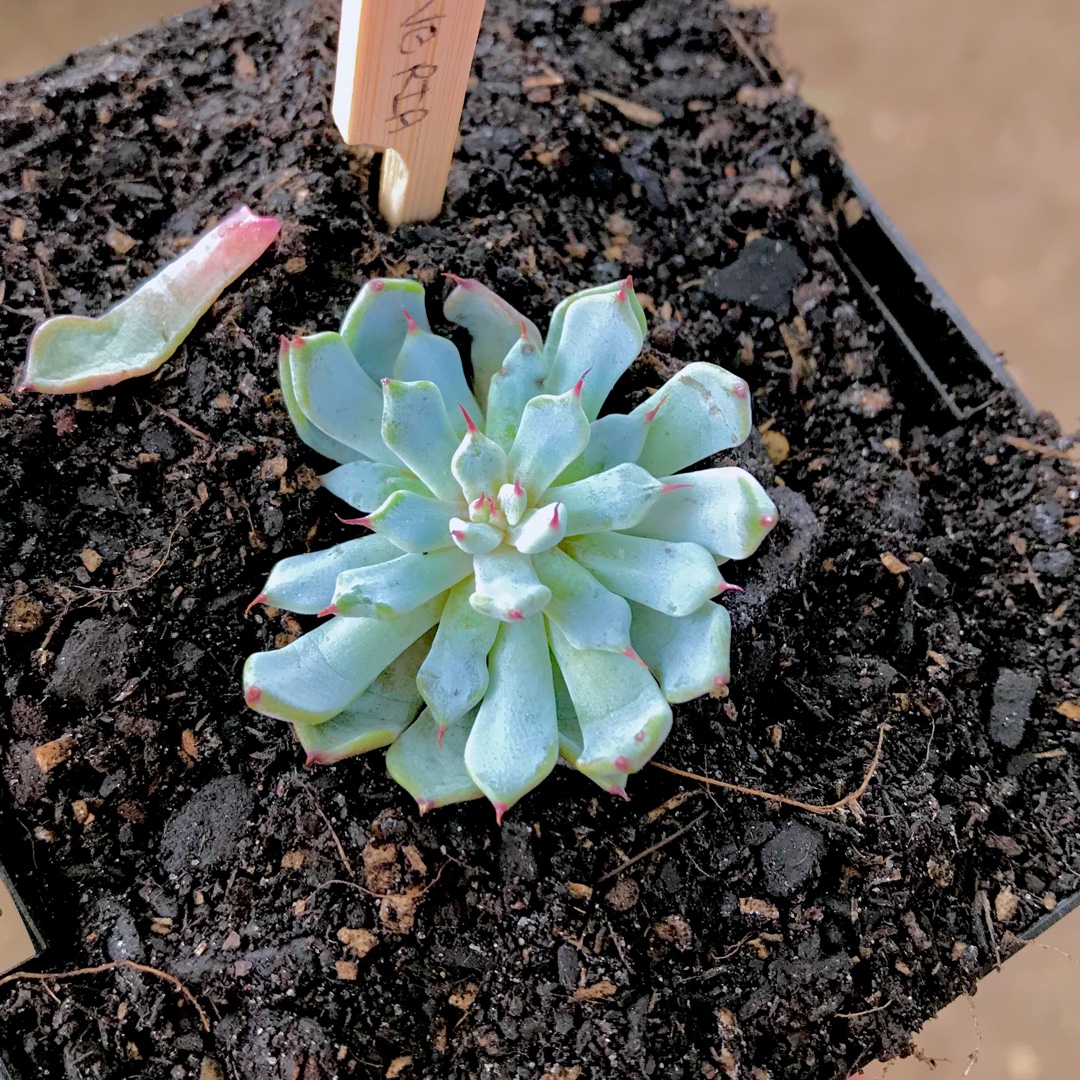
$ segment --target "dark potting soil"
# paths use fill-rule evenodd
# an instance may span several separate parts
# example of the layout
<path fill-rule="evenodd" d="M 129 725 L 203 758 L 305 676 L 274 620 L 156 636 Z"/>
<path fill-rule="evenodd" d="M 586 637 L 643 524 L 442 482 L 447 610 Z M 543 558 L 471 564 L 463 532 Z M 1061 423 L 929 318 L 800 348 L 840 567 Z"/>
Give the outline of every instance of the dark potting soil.
<path fill-rule="evenodd" d="M 845 276 L 835 248 L 842 179 L 829 130 L 790 89 L 769 85 L 752 59 L 769 19 L 704 0 L 623 0 L 588 26 L 580 3 L 490 0 L 444 217 L 388 235 L 371 211 L 368 160 L 341 147 L 329 113 L 337 3 L 237 1 L 73 60 L 0 91 L 0 335 L 8 390 L 33 324 L 50 312 L 99 313 L 240 200 L 283 218 L 282 240 L 224 296 L 160 373 L 78 399 L 0 395 L 3 849 L 35 867 L 23 882 L 50 935 L 52 971 L 133 959 L 177 976 L 207 1009 L 210 1034 L 172 985 L 132 969 L 0 987 L 0 1046 L 27 1077 L 714 1077 L 837 1080 L 874 1055 L 903 1052 L 913 1029 L 1017 945 L 1015 935 L 1080 885 L 1075 756 L 1080 730 L 1055 708 L 1079 692 L 1076 462 L 1047 418 L 1034 423 L 989 376 L 972 375 L 961 396 L 985 407 L 957 423 Z M 498 827 L 482 802 L 420 816 L 374 755 L 307 774 L 286 730 L 245 710 L 238 678 L 247 653 L 292 639 L 307 620 L 243 609 L 276 558 L 349 536 L 315 477 L 324 464 L 294 438 L 274 384 L 277 333 L 332 327 L 367 276 L 412 273 L 429 283 L 435 320 L 444 270 L 483 278 L 539 323 L 568 291 L 632 272 L 650 310 L 650 345 L 616 394 L 633 404 L 687 359 L 719 360 L 751 382 L 762 434 L 736 456 L 774 488 L 784 518 L 756 559 L 730 568 L 747 593 L 731 602 L 737 628 L 731 696 L 679 706 L 662 762 L 808 802 L 831 803 L 859 785 L 883 724 L 889 725 L 880 764 L 858 806 L 822 817 L 647 769 L 631 780 L 629 805 L 600 795 L 581 775 L 560 769 Z M 34 750 L 58 738 L 60 762 L 44 773 Z M 593 89 L 654 109 L 627 116 Z"/>

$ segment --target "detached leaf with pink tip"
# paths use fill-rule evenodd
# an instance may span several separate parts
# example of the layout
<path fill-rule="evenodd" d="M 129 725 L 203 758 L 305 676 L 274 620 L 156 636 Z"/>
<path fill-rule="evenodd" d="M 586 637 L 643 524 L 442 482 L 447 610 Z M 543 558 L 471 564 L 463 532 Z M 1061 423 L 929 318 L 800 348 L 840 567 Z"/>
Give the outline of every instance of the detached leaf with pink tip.
<path fill-rule="evenodd" d="M 710 601 L 688 616 L 676 618 L 632 602 L 633 620 L 631 634 L 636 650 L 656 677 L 667 700 L 672 703 L 681 703 L 721 689 L 730 680 L 730 616 L 725 608 Z"/>
<path fill-rule="evenodd" d="M 281 231 L 277 218 L 257 216 L 242 205 L 108 312 L 98 318 L 64 315 L 49 319 L 35 330 L 30 342 L 20 389 L 49 393 L 83 393 L 153 372 L 169 359 L 223 290 L 253 264 Z"/>
<path fill-rule="evenodd" d="M 645 444 L 636 462 L 654 475 L 674 474 L 703 459 L 740 444 L 748 437 L 751 425 L 751 407 L 748 386 L 744 380 L 712 364 L 695 362 L 683 368 L 657 392 L 656 398 L 644 402 L 631 413 L 645 415 L 662 403 L 648 427 Z"/>
<path fill-rule="evenodd" d="M 728 559 L 744 559 L 753 554 L 778 520 L 777 508 L 758 481 L 745 470 L 734 466 L 679 474 L 660 479 L 668 491 L 649 513 L 629 529 L 633 534 L 664 540 L 690 541 L 702 545 L 715 555 Z"/>
<path fill-rule="evenodd" d="M 548 775 L 554 766 L 558 755 L 558 729 L 550 655 L 543 617 L 501 624 L 489 661 L 490 683 L 465 748 L 464 762 L 472 779 L 495 806 L 497 818 Z"/>
<path fill-rule="evenodd" d="M 486 406 L 489 387 L 493 374 L 501 368 L 504 360 L 517 341 L 524 335 L 538 350 L 542 347 L 542 338 L 535 325 L 506 301 L 475 279 L 464 279 L 448 274 L 457 285 L 444 302 L 444 314 L 448 320 L 466 328 L 472 339 L 471 357 L 473 369 L 475 393 L 482 407 Z"/>
<path fill-rule="evenodd" d="M 389 745 L 395 741 L 416 718 L 423 705 L 416 683 L 416 674 L 431 645 L 434 634 L 430 630 L 386 667 L 364 692 L 335 717 L 321 724 L 294 723 L 295 737 L 307 753 L 307 765 L 327 764 Z"/>
<path fill-rule="evenodd" d="M 416 720 L 387 751 L 386 764 L 389 775 L 416 799 L 421 814 L 437 807 L 482 798 L 484 793 L 472 778 L 465 765 L 464 753 L 475 722 L 477 708 L 463 717 L 440 736 L 439 725 L 430 710 L 425 709 Z"/>

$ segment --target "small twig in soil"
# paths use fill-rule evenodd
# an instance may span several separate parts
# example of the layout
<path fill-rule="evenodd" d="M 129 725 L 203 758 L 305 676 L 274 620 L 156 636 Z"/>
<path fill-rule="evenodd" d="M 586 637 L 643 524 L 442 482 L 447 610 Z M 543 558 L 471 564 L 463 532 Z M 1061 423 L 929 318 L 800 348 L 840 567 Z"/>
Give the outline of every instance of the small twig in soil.
<path fill-rule="evenodd" d="M 201 439 L 211 443 L 214 441 L 211 437 L 184 420 L 176 414 L 157 405 L 151 403 L 151 407 L 156 411 L 171 421 L 191 434 Z"/>
<path fill-rule="evenodd" d="M 834 1018 L 847 1019 L 852 1019 L 859 1018 L 886 1010 L 893 1004 L 895 999 L 890 999 L 882 1005 L 864 1010 L 850 1013 L 838 1013 L 834 1014 Z"/>
<path fill-rule="evenodd" d="M 621 865 L 598 878 L 597 884 L 613 877 L 687 833 L 708 815 L 708 810 L 694 819 L 689 823 L 638 854 L 624 861 Z"/>
<path fill-rule="evenodd" d="M 993 923 L 993 917 L 987 892 L 984 890 L 980 890 L 979 896 L 985 921 L 993 948 L 995 955 L 995 968 L 1000 971 L 1002 960 L 999 945 Z"/>
<path fill-rule="evenodd" d="M 34 259 L 32 262 L 38 282 L 42 297 L 43 305 L 47 317 L 52 318 L 54 314 L 42 264 L 38 259 Z"/>
<path fill-rule="evenodd" d="M 774 84 L 775 80 L 772 74 L 752 47 L 745 36 L 728 16 L 720 16 L 718 20 L 731 36 L 739 52 L 749 61 L 766 84 Z"/>
<path fill-rule="evenodd" d="M 823 815 L 842 810 L 850 810 L 859 813 L 858 801 L 865 793 L 880 764 L 885 734 L 890 728 L 888 724 L 879 725 L 877 745 L 860 784 L 856 789 L 836 802 L 827 805 L 811 804 L 780 795 L 711 778 L 654 761 L 650 762 L 652 766 L 675 775 L 734 792 L 775 802 L 818 815 Z"/>
<path fill-rule="evenodd" d="M 298 778 L 296 782 L 308 795 L 316 811 L 328 830 L 333 840 L 340 858 L 350 878 L 355 877 L 355 871 L 346 853 L 343 845 L 330 820 L 322 808 L 315 794 L 307 784 Z"/>
<path fill-rule="evenodd" d="M 175 537 L 180 527 L 195 513 L 202 507 L 203 503 L 196 503 L 176 522 L 167 539 L 163 553 L 160 559 L 147 576 L 140 581 L 118 588 L 108 589 L 97 587 L 90 587 L 74 586 L 79 590 L 96 596 L 117 595 L 139 590 L 146 587 L 164 567 L 169 558 Z"/>
<path fill-rule="evenodd" d="M 970 1053 L 968 1064 L 963 1074 L 963 1078 L 969 1076 L 978 1061 L 982 1042 L 982 1034 L 975 1005 L 974 999 L 970 994 L 967 997 L 971 1013 L 972 1020 L 976 1035 L 977 1043 L 975 1050 Z"/>
<path fill-rule="evenodd" d="M 208 1015 L 193 993 L 175 976 L 162 970 L 127 959 L 123 959 L 96 966 L 77 969 L 65 972 L 40 972 L 18 971 L 0 978 L 0 987 L 17 981 L 28 980 L 46 982 L 64 980 L 77 977 L 92 975 L 123 968 L 154 976 L 171 984 L 195 1009 L 205 1033 L 212 1031 Z"/>
<path fill-rule="evenodd" d="M 307 906 L 317 893 L 326 888 L 333 885 L 339 885 L 354 889 L 371 898 L 382 900 L 396 900 L 407 894 L 401 893 L 382 893 L 376 892 L 354 881 L 342 879 L 330 879 L 318 884 L 304 901 L 305 906 L 304 915 L 311 915 L 316 913 L 314 909 L 308 911 Z M 457 860 L 447 857 L 431 880 L 420 889 L 414 896 L 418 899 L 423 896 L 437 884 L 445 868 L 451 862 L 457 863 Z"/>

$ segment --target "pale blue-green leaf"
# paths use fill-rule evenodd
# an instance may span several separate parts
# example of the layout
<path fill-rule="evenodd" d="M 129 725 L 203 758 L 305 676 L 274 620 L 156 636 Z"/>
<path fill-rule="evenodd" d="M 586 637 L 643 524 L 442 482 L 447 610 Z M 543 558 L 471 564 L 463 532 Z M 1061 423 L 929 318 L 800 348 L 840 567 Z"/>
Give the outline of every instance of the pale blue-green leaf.
<path fill-rule="evenodd" d="M 506 481 L 506 454 L 500 446 L 478 430 L 471 430 L 466 433 L 452 459 L 451 466 L 453 474 L 466 498 L 470 502 L 485 494 L 492 497 Z"/>
<path fill-rule="evenodd" d="M 642 520 L 629 529 L 636 535 L 698 543 L 724 559 L 743 559 L 752 554 L 776 523 L 778 518 L 776 506 L 756 479 L 741 468 L 728 467 L 696 471 L 663 478 L 664 483 L 672 487 Z"/>
<path fill-rule="evenodd" d="M 330 720 L 357 698 L 392 661 L 438 621 L 446 598 L 440 595 L 397 619 L 387 621 L 333 618 L 279 650 L 250 655 L 244 667 L 245 702 L 258 713 L 287 721 L 316 724 Z"/>
<path fill-rule="evenodd" d="M 632 283 L 627 279 L 588 288 L 573 294 L 559 303 L 553 312 L 544 349 L 549 362 L 555 357 L 561 344 L 566 320 L 570 310 L 579 301 L 590 297 L 616 294 L 628 285 L 632 287 Z M 644 314 L 639 305 L 634 310 L 639 322 L 640 332 L 643 339 L 647 333 L 647 326 Z"/>
<path fill-rule="evenodd" d="M 374 512 L 364 519 L 366 525 L 404 552 L 421 553 L 449 547 L 453 544 L 449 523 L 452 517 L 463 510 L 463 502 L 449 503 L 423 496 L 410 491 L 396 491 Z"/>
<path fill-rule="evenodd" d="M 566 512 L 566 532 L 571 536 L 586 533 L 630 528 L 642 520 L 661 497 L 662 484 L 643 469 L 633 464 L 623 464 L 604 472 L 567 485 L 550 488 L 545 497 L 548 501 L 559 500 L 563 502 Z"/>
<path fill-rule="evenodd" d="M 545 381 L 545 390 L 553 395 L 569 391 L 588 370 L 581 393 L 582 408 L 589 420 L 595 420 L 604 402 L 619 378 L 629 367 L 640 351 L 644 337 L 638 317 L 640 306 L 631 288 L 581 298 L 568 308 L 558 345 Z"/>
<path fill-rule="evenodd" d="M 288 415 L 300 439 L 319 454 L 342 464 L 366 461 L 366 455 L 332 438 L 309 421 L 301 409 L 293 388 L 292 373 L 290 361 L 291 346 L 287 339 L 282 336 L 278 365 L 279 384 Z"/>
<path fill-rule="evenodd" d="M 374 279 L 365 285 L 348 310 L 342 322 L 340 332 L 360 365 L 373 381 L 379 383 L 384 377 L 390 377 L 407 332 L 404 310 L 408 311 L 413 320 L 425 331 L 430 329 L 425 307 L 424 289 L 420 283 L 411 279 Z"/>
<path fill-rule="evenodd" d="M 638 537 L 622 533 L 596 533 L 566 539 L 562 549 L 583 565 L 608 589 L 627 598 L 676 616 L 688 614 L 716 594 L 724 582 L 710 553 L 698 544 L 668 542 Z"/>
<path fill-rule="evenodd" d="M 450 727 L 445 733 L 440 746 L 438 725 L 430 710 L 425 709 L 416 720 L 390 747 L 386 755 L 386 764 L 389 775 L 416 799 L 421 813 L 440 806 L 482 798 L 483 793 L 470 776 L 464 764 L 464 752 L 475 721 L 475 710 Z"/>
<path fill-rule="evenodd" d="M 607 651 L 580 650 L 573 647 L 554 623 L 548 625 L 552 652 L 564 679 L 575 709 L 581 734 L 581 748 L 573 764 L 586 775 L 600 774 L 606 782 L 612 774 L 636 772 L 652 757 L 671 729 L 672 711 L 649 671 L 630 658 Z"/>
<path fill-rule="evenodd" d="M 446 726 L 459 719 L 480 702 L 488 686 L 487 658 L 500 625 L 498 621 L 477 612 L 469 602 L 474 586 L 471 578 L 460 583 L 452 589 L 442 615 L 433 646 L 420 668 L 416 679 L 418 687 L 439 726 Z"/>
<path fill-rule="evenodd" d="M 321 724 L 294 723 L 294 733 L 307 754 L 307 765 L 328 764 L 391 744 L 415 719 L 424 703 L 415 683 L 417 672 L 431 645 L 434 632 L 429 630 L 384 669 L 361 695 L 336 716 Z"/>
<path fill-rule="evenodd" d="M 485 555 L 495 550 L 504 541 L 504 531 L 487 523 L 468 521 L 455 517 L 449 523 L 450 535 L 455 545 L 462 551 L 472 555 Z"/>
<path fill-rule="evenodd" d="M 384 621 L 389 624 L 449 589 L 468 575 L 472 569 L 472 559 L 454 546 L 424 554 L 409 553 L 374 567 L 367 567 L 344 572 L 338 577 L 332 605 L 338 614 L 352 618 Z"/>
<path fill-rule="evenodd" d="M 257 601 L 300 614 L 317 614 L 330 604 L 334 594 L 338 575 L 345 571 L 386 562 L 400 556 L 401 552 L 394 544 L 381 536 L 367 535 L 317 552 L 287 557 L 275 564 Z"/>
<path fill-rule="evenodd" d="M 526 513 L 519 524 L 510 530 L 509 540 L 521 553 L 529 555 L 545 552 L 561 542 L 567 532 L 567 518 L 564 507 L 557 501 Z"/>
<path fill-rule="evenodd" d="M 740 444 L 747 438 L 751 425 L 751 408 L 749 391 L 746 381 L 711 363 L 695 362 L 686 366 L 662 387 L 654 398 L 642 403 L 633 412 L 643 414 L 655 409 L 657 400 L 663 402 L 648 428 L 644 448 L 636 461 L 655 476 L 673 474 L 698 461 Z"/>
<path fill-rule="evenodd" d="M 466 328 L 472 339 L 471 357 L 474 389 L 481 406 L 486 406 L 488 390 L 493 374 L 499 370 L 512 347 L 523 337 L 538 349 L 542 348 L 542 338 L 536 326 L 499 296 L 475 279 L 454 278 L 457 284 L 445 301 L 444 314 L 448 320 Z"/>
<path fill-rule="evenodd" d="M 436 497 L 448 501 L 455 501 L 461 494 L 451 469 L 451 461 L 460 442 L 450 423 L 442 395 L 431 381 L 405 382 L 386 380 L 383 385 L 382 437 L 385 443 L 412 472 L 421 479 Z"/>
<path fill-rule="evenodd" d="M 630 633 L 635 648 L 657 678 L 667 700 L 673 703 L 682 703 L 725 686 L 730 678 L 730 645 L 731 625 L 728 610 L 717 604 L 708 602 L 690 615 L 675 618 L 639 604 L 632 604 L 633 620 Z"/>
<path fill-rule="evenodd" d="M 501 368 L 493 374 L 488 392 L 486 434 L 508 451 L 513 444 L 525 405 L 534 397 L 543 392 L 543 385 L 548 367 L 543 351 L 530 340 L 520 337 L 506 356 Z"/>
<path fill-rule="evenodd" d="M 276 218 L 256 216 L 247 206 L 239 207 L 100 318 L 66 315 L 52 317 L 36 329 L 30 341 L 20 389 L 49 393 L 84 393 L 157 370 L 176 350 L 222 291 L 258 258 L 278 234 L 281 225 Z"/>
<path fill-rule="evenodd" d="M 414 474 L 400 466 L 364 460 L 344 464 L 321 477 L 323 487 L 361 512 L 367 513 L 377 508 L 395 491 L 410 491 L 420 495 L 430 496 L 431 492 Z"/>
<path fill-rule="evenodd" d="M 649 421 L 646 414 L 628 414 L 612 413 L 591 422 L 589 441 L 583 452 L 557 478 L 556 483 L 562 486 L 614 468 L 622 464 L 635 462 L 644 445 Z"/>
<path fill-rule="evenodd" d="M 573 389 L 557 396 L 541 395 L 530 400 L 524 410 L 518 433 L 508 457 L 508 476 L 519 482 L 533 504 L 537 503 L 551 483 L 585 448 L 590 432 L 588 420 L 581 408 L 580 399 Z"/>
<path fill-rule="evenodd" d="M 396 465 L 400 462 L 384 444 L 380 432 L 383 409 L 383 391 L 359 368 L 341 335 L 327 332 L 299 339 L 290 346 L 289 364 L 296 401 L 307 418 L 329 436 L 371 458 Z"/>
<path fill-rule="evenodd" d="M 558 547 L 532 557 L 533 568 L 539 580 L 551 590 L 551 598 L 545 610 L 546 615 L 576 648 L 605 650 L 622 653 L 631 648 L 631 609 L 626 600 L 604 588 L 587 570 Z"/>
<path fill-rule="evenodd" d="M 504 621 L 517 621 L 528 619 L 542 610 L 550 599 L 550 590 L 539 581 L 533 570 L 530 557 L 504 545 L 489 554 L 476 555 L 473 559 L 476 577 L 475 590 L 470 602 L 475 610 L 492 618 Z"/>
<path fill-rule="evenodd" d="M 489 658 L 490 683 L 465 749 L 465 765 L 476 784 L 494 805 L 499 821 L 507 809 L 550 774 L 558 755 L 558 730 L 549 647 L 543 618 L 539 616 L 501 625 Z"/>
<path fill-rule="evenodd" d="M 527 495 L 524 488 L 517 482 L 503 484 L 498 490 L 497 499 L 498 508 L 506 519 L 507 525 L 514 526 L 519 524 L 527 508 Z"/>
<path fill-rule="evenodd" d="M 407 334 L 394 366 L 393 379 L 405 382 L 430 381 L 438 387 L 443 398 L 451 425 L 459 438 L 465 435 L 468 426 L 462 408 L 480 429 L 484 429 L 484 415 L 468 385 L 458 348 L 448 339 L 417 328 Z"/>

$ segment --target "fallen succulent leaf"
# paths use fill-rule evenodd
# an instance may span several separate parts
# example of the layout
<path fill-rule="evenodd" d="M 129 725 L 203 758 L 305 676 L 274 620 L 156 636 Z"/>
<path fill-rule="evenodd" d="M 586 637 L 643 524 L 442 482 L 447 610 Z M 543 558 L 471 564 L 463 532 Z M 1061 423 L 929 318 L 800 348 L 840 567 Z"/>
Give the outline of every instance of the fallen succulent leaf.
<path fill-rule="evenodd" d="M 223 291 L 261 255 L 281 230 L 277 218 L 256 216 L 247 206 L 240 206 L 178 258 L 168 264 L 100 318 L 64 315 L 42 322 L 31 338 L 20 391 L 32 390 L 45 393 L 77 393 L 102 388 L 135 376 L 151 373 L 172 356 L 199 319 Z"/>

